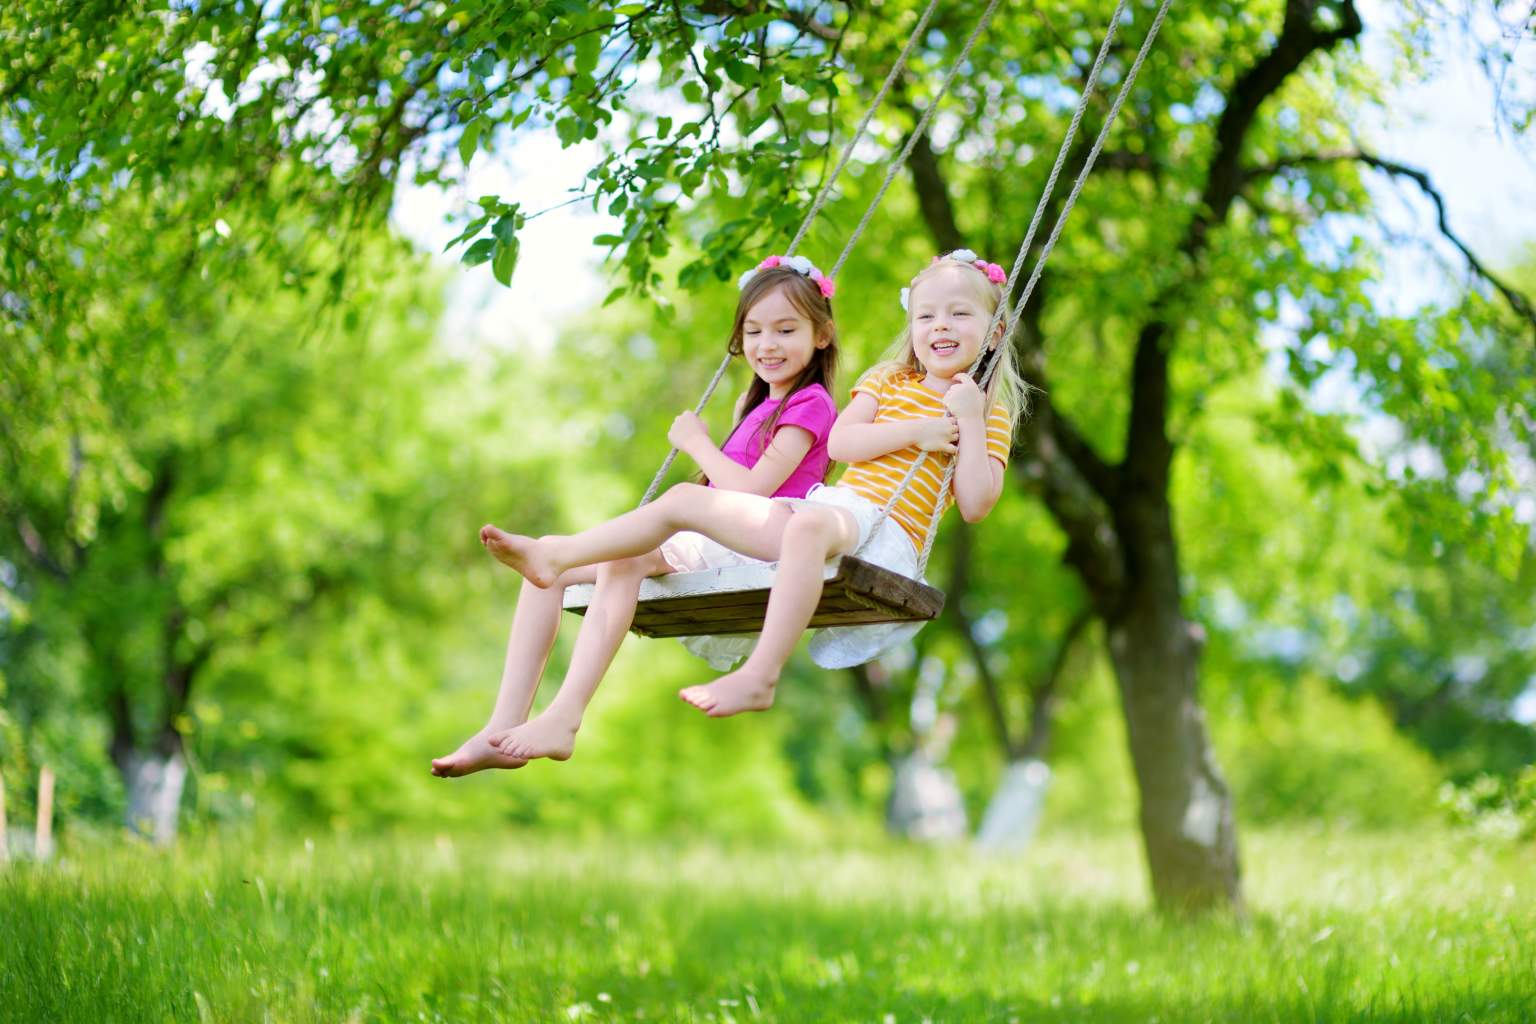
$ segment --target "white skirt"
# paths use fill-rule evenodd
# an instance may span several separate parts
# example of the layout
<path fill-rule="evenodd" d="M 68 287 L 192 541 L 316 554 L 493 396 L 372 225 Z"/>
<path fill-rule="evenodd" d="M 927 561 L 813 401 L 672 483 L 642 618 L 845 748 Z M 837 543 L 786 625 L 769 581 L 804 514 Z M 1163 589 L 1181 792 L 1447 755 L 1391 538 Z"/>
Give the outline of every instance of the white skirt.
<path fill-rule="evenodd" d="M 690 572 L 744 565 L 760 565 L 769 564 L 740 554 L 699 533 L 685 530 L 674 535 L 660 546 L 660 554 L 675 572 Z M 715 671 L 726 672 L 750 653 L 756 643 L 759 633 L 716 636 L 690 636 L 678 638 L 685 648 L 708 663 Z"/>
<path fill-rule="evenodd" d="M 881 508 L 850 489 L 816 484 L 804 498 L 775 498 L 794 507 L 813 505 L 840 508 L 852 514 L 858 529 L 857 558 L 911 578 L 917 578 L 917 552 L 904 530 L 891 518 L 884 519 L 870 536 Z M 912 638 L 925 623 L 917 622 L 825 627 L 813 631 L 809 649 L 813 662 L 826 669 L 845 668 L 869 662 Z M 659 548 L 664 559 L 679 573 L 741 565 L 777 565 L 746 557 L 698 533 L 687 531 L 675 535 Z M 727 671 L 752 651 L 760 633 L 679 638 L 685 647 L 719 671 Z"/>
<path fill-rule="evenodd" d="M 922 580 L 917 570 L 918 553 L 908 535 L 896 521 L 888 516 L 875 525 L 882 508 L 847 487 L 815 485 L 804 499 L 778 499 L 795 505 L 810 504 L 840 508 L 852 514 L 858 528 L 858 544 L 853 554 L 860 559 L 909 578 Z M 810 657 L 818 666 L 829 669 L 845 668 L 869 662 L 910 640 L 926 622 L 907 622 L 825 627 L 813 631 L 809 646 Z"/>

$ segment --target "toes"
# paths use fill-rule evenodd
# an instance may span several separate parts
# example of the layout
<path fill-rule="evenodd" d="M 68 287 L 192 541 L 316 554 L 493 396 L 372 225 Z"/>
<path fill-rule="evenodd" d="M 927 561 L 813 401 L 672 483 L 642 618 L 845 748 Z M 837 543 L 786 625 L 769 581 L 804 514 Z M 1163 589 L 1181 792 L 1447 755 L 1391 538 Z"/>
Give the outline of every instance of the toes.
<path fill-rule="evenodd" d="M 716 703 L 706 688 L 696 687 L 681 691 L 680 696 L 685 702 L 702 711 L 708 712 Z"/>

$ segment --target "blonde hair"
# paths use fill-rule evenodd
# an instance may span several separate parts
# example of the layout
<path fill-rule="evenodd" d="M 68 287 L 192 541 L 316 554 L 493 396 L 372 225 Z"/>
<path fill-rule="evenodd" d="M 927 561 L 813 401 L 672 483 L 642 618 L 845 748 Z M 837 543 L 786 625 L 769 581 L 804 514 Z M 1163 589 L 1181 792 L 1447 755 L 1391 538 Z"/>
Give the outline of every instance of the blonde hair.
<path fill-rule="evenodd" d="M 1020 418 L 1027 414 L 1029 387 L 1018 372 L 1014 350 L 1009 340 L 1012 326 L 1005 315 L 998 329 L 1002 336 L 996 343 L 995 365 L 986 389 L 988 407 L 1001 406 L 1007 414 L 1011 434 Z M 967 262 L 936 256 L 931 263 L 911 279 L 909 287 L 913 293 L 920 282 L 936 273 L 951 268 L 960 273 L 979 305 L 985 310 L 990 322 L 1003 300 L 1002 286 L 990 280 L 984 272 Z M 879 387 L 899 373 L 926 374 L 926 370 L 916 356 L 912 335 L 912 315 L 909 308 L 901 334 L 878 362 L 860 378 L 860 384 L 868 383 Z"/>

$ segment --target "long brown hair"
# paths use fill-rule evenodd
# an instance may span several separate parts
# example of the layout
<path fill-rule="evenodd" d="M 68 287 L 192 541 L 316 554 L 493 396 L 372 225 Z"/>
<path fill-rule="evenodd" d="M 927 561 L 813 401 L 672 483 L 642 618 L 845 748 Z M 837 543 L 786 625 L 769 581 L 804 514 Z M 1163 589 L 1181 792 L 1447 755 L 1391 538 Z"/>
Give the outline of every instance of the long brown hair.
<path fill-rule="evenodd" d="M 830 299 L 824 296 L 815 282 L 791 268 L 783 266 L 759 270 L 740 291 L 728 348 L 731 355 L 744 356 L 744 326 L 749 310 L 776 289 L 781 289 L 791 304 L 811 325 L 815 341 L 827 340 L 825 346 L 815 349 L 807 365 L 795 379 L 779 406 L 759 430 L 759 437 L 770 440 L 781 416 L 794 394 L 803 388 L 818 384 L 834 395 L 835 378 L 838 359 L 837 336 Z M 770 389 L 767 383 L 754 374 L 738 417 L 726 439 L 727 442 L 754 409 L 768 399 Z"/>

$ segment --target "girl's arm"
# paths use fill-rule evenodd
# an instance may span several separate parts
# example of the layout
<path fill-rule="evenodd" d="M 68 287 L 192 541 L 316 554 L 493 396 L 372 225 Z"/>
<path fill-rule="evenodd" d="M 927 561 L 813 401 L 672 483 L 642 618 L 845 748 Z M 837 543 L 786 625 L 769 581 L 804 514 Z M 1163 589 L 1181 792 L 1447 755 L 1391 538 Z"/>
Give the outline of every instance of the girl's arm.
<path fill-rule="evenodd" d="M 946 406 L 955 414 L 959 427 L 959 441 L 952 487 L 956 503 L 964 520 L 969 523 L 979 522 L 991 511 L 1001 495 L 1005 472 L 1004 464 L 987 453 L 986 398 L 968 374 L 957 374 L 945 397 Z"/>
<path fill-rule="evenodd" d="M 811 432 L 796 425 L 786 424 L 777 429 L 767 449 L 752 468 L 740 465 L 713 444 L 701 419 L 690 411 L 677 416 L 669 433 L 670 443 L 694 459 L 711 482 L 719 488 L 770 497 L 788 479 L 810 451 L 815 440 Z"/>
<path fill-rule="evenodd" d="M 828 438 L 828 455 L 834 460 L 847 463 L 869 461 L 900 449 L 916 445 L 926 450 L 954 453 L 958 433 L 956 421 L 950 416 L 873 423 L 879 405 L 873 395 L 860 390 L 838 417 Z"/>

